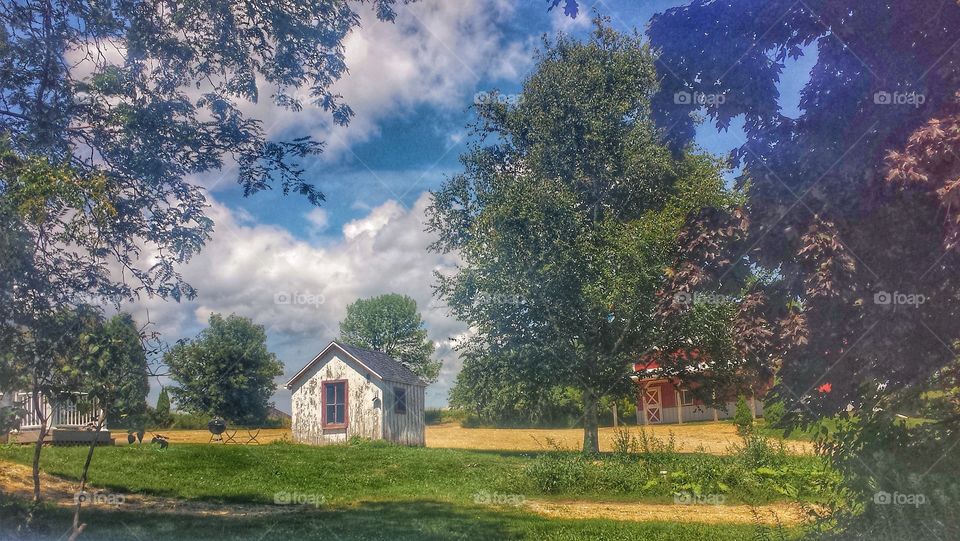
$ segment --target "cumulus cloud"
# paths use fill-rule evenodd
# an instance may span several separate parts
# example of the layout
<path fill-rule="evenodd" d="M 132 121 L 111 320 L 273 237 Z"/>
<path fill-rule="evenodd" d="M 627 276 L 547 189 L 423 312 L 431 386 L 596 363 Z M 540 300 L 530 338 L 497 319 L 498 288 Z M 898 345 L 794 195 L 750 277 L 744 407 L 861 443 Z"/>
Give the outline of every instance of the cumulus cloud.
<path fill-rule="evenodd" d="M 430 253 L 426 249 L 433 239 L 424 229 L 424 214 L 430 198 L 425 191 L 409 209 L 392 200 L 373 208 L 367 215 L 344 225 L 340 236 L 321 244 L 305 241 L 276 226 L 249 222 L 240 214 L 213 200 L 209 215 L 217 225 L 213 240 L 182 270 L 186 280 L 199 290 L 197 299 L 179 304 L 150 298 L 140 302 L 135 311 L 142 321 L 148 309 L 151 321 L 167 340 L 195 335 L 212 312 L 243 315 L 266 327 L 271 347 L 285 363 L 285 377 L 291 376 L 336 335 L 347 305 L 359 298 L 390 292 L 406 293 L 416 300 L 428 326 L 429 337 L 438 344 L 438 357 L 445 360 L 440 381 L 428 388 L 428 404 L 441 405 L 460 366 L 451 349 L 452 339 L 466 332 L 466 326 L 450 317 L 446 309 L 432 298 L 433 271 L 448 272 L 458 263 L 455 256 Z M 289 405 L 289 393 L 282 388 L 275 397 L 279 406 Z M 311 220 L 322 220 L 319 214 L 311 213 Z"/>
<path fill-rule="evenodd" d="M 367 141 L 379 134 L 379 125 L 384 119 L 412 111 L 416 107 L 424 105 L 458 113 L 468 101 L 477 84 L 484 80 L 513 80 L 519 78 L 530 65 L 530 42 L 526 39 L 521 42 L 510 41 L 503 33 L 501 23 L 513 15 L 514 5 L 507 0 L 483 0 L 469 1 L 424 0 L 401 7 L 393 24 L 376 20 L 369 5 L 360 8 L 362 26 L 347 37 L 344 44 L 348 73 L 332 87 L 356 113 L 349 126 L 335 126 L 325 112 L 310 104 L 308 89 L 302 89 L 298 96 L 306 107 L 297 113 L 275 107 L 268 99 L 244 107 L 245 112 L 264 121 L 264 126 L 273 136 L 292 130 L 299 134 L 304 130 L 327 144 L 324 159 L 331 160 L 349 156 L 352 144 Z M 269 96 L 269 88 L 264 85 L 262 95 Z"/>

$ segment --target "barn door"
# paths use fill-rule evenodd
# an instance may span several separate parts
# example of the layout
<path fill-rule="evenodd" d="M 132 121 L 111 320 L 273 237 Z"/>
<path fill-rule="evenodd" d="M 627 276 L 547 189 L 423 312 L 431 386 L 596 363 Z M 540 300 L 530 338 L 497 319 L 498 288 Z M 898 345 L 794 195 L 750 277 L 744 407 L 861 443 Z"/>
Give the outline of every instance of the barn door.
<path fill-rule="evenodd" d="M 661 390 L 660 386 L 649 386 L 644 388 L 643 395 L 643 404 L 647 422 L 650 423 L 660 423 L 662 418 Z"/>

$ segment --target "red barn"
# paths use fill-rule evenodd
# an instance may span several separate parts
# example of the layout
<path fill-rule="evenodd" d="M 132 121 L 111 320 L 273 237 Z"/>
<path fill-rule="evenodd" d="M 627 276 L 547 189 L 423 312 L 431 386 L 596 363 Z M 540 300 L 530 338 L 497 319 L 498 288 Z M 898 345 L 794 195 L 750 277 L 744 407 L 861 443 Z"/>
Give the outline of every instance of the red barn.
<path fill-rule="evenodd" d="M 679 379 L 664 377 L 659 374 L 660 365 L 654 359 L 646 359 L 633 365 L 635 374 L 630 378 L 637 384 L 637 408 L 638 424 L 681 424 L 685 422 L 714 420 L 733 418 L 737 397 L 721 397 L 724 406 L 710 407 L 694 397 L 692 390 L 682 386 Z M 762 417 L 763 411 L 762 399 L 771 385 L 765 384 L 754 395 L 746 397 L 754 417 Z M 696 359 L 696 351 L 690 353 Z"/>

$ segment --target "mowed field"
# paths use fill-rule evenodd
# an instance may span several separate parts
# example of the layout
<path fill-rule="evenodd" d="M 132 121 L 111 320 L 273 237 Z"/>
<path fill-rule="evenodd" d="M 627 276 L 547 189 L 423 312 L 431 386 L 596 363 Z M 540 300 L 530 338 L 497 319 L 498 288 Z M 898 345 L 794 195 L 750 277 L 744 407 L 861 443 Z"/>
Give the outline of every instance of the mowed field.
<path fill-rule="evenodd" d="M 583 429 L 463 428 L 455 423 L 438 424 L 426 427 L 426 447 L 441 448 L 516 451 L 541 451 L 554 450 L 557 446 L 567 449 L 578 449 L 582 446 Z M 716 422 L 705 422 L 680 425 L 654 425 L 643 428 L 634 425 L 625 428 L 638 437 L 643 429 L 649 435 L 665 441 L 672 437 L 678 450 L 682 452 L 704 452 L 712 454 L 727 454 L 732 445 L 741 441 L 732 423 Z M 204 430 L 159 430 L 148 433 L 146 439 L 150 439 L 150 434 L 161 434 L 168 437 L 171 443 L 208 443 L 211 434 Z M 291 440 L 290 429 L 263 429 L 257 436 L 257 441 L 262 444 L 280 440 Z M 611 451 L 617 428 L 600 428 L 600 445 L 602 451 Z M 788 451 L 797 454 L 807 454 L 813 451 L 812 444 L 802 441 L 786 441 Z M 246 442 L 249 436 L 246 430 L 240 429 L 235 436 L 235 440 L 240 443 Z M 125 444 L 124 434 L 116 432 L 117 444 Z"/>

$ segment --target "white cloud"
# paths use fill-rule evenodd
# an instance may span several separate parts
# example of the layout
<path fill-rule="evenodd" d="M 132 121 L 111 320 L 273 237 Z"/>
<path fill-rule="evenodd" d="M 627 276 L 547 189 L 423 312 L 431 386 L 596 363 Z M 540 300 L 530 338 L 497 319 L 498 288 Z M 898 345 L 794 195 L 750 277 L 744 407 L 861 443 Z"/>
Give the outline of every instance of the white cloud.
<path fill-rule="evenodd" d="M 554 32 L 562 32 L 570 34 L 589 28 L 592 23 L 591 13 L 582 8 L 576 18 L 572 18 L 564 13 L 561 6 L 550 11 L 551 27 Z"/>
<path fill-rule="evenodd" d="M 469 1 L 423 0 L 400 8 L 394 24 L 377 21 L 368 7 L 361 7 L 362 27 L 350 34 L 344 42 L 346 61 L 349 72 L 332 87 L 356 113 L 348 127 L 333 126 L 328 114 L 310 104 L 306 88 L 298 96 L 306 106 L 298 113 L 279 109 L 264 99 L 243 109 L 249 114 L 266 121 L 265 126 L 273 135 L 295 127 L 307 131 L 317 139 L 326 142 L 325 160 L 334 160 L 349 154 L 351 145 L 369 140 L 379 134 L 379 125 L 384 119 L 413 110 L 417 106 L 428 105 L 442 110 L 460 112 L 469 102 L 469 98 L 481 80 L 518 80 L 530 65 L 531 41 L 509 42 L 497 24 L 513 15 L 513 3 L 505 0 L 473 0 Z M 264 86 L 264 98 L 269 94 Z"/>
<path fill-rule="evenodd" d="M 321 208 L 314 208 L 304 216 L 311 225 L 311 232 L 316 234 L 324 232 L 329 227 L 329 215 L 327 211 Z"/>
<path fill-rule="evenodd" d="M 438 344 L 438 354 L 445 362 L 440 381 L 428 388 L 428 401 L 433 405 L 442 404 L 460 366 L 450 348 L 451 338 L 464 334 L 467 326 L 449 317 L 446 309 L 432 299 L 433 270 L 448 271 L 458 262 L 455 256 L 430 253 L 426 250 L 433 237 L 424 231 L 424 212 L 429 203 L 429 194 L 423 193 L 409 210 L 392 200 L 372 209 L 365 217 L 345 224 L 341 237 L 320 246 L 297 238 L 284 229 L 275 226 L 238 221 L 238 214 L 214 200 L 208 214 L 217 225 L 213 240 L 183 269 L 184 278 L 198 290 L 198 299 L 180 304 L 148 299 L 141 302 L 135 312 L 142 321 L 144 310 L 149 309 L 151 320 L 168 341 L 194 335 L 212 312 L 247 316 L 266 327 L 271 347 L 286 364 L 285 376 L 291 376 L 336 334 L 347 305 L 357 299 L 394 291 L 414 297 L 427 324 L 430 338 Z M 281 388 L 276 397 L 280 406 L 289 404 L 289 393 Z"/>

